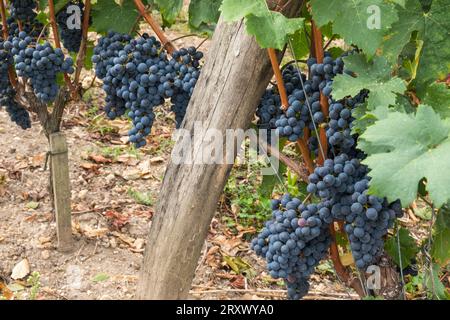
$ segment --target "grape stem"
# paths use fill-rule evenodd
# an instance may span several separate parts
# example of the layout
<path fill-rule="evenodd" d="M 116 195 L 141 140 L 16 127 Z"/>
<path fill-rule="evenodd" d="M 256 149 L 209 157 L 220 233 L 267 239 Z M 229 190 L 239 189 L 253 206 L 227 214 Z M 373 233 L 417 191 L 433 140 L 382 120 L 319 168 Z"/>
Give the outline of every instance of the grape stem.
<path fill-rule="evenodd" d="M 52 0 L 48 0 L 49 9 L 50 21 L 51 22 L 54 39 L 55 44 L 56 48 L 61 48 L 61 44 L 60 42 L 57 24 L 56 22 L 55 11 L 54 1 Z M 64 72 L 64 78 L 70 90 L 73 94 L 76 92 L 74 87 L 68 74 Z"/>
<path fill-rule="evenodd" d="M 174 45 L 172 43 L 166 36 L 160 27 L 149 13 L 146 12 L 146 9 L 144 5 L 141 0 L 134 0 L 134 2 L 141 16 L 145 17 L 144 18 L 150 26 L 170 55 L 171 54 L 176 51 L 176 49 Z"/>
<path fill-rule="evenodd" d="M 337 274 L 342 281 L 353 288 L 361 297 L 365 296 L 365 291 L 358 279 L 352 278 L 349 271 L 342 263 L 340 259 L 338 246 L 336 242 L 336 230 L 335 230 L 334 221 L 330 226 L 330 233 L 332 240 L 330 247 L 330 256 Z M 323 40 L 321 31 L 316 25 L 314 21 L 311 21 L 311 27 L 312 39 L 311 48 L 315 55 L 317 63 L 323 63 L 324 55 Z M 328 151 L 328 146 L 325 128 L 325 126 L 321 125 L 319 131 L 319 138 L 324 152 L 319 152 L 318 165 L 323 165 Z M 321 109 L 326 118 L 328 117 L 329 111 L 328 99 L 321 91 L 320 96 L 320 101 Z"/>
<path fill-rule="evenodd" d="M 311 21 L 312 45 L 315 56 L 317 63 L 323 63 L 324 56 L 323 41 L 322 34 L 320 30 L 316 25 L 314 21 Z M 322 152 L 319 152 L 318 163 L 319 165 L 323 165 L 325 159 L 328 152 L 327 144 L 327 140 L 324 126 L 320 127 L 319 137 L 321 144 L 322 148 Z M 323 114 L 327 119 L 329 112 L 328 98 L 320 91 L 320 100 L 321 110 Z"/>
<path fill-rule="evenodd" d="M 272 67 L 276 81 L 278 90 L 280 95 L 282 105 L 281 107 L 285 112 L 288 107 L 288 99 L 286 90 L 284 85 L 284 81 L 282 75 L 279 65 L 278 59 L 274 48 L 269 48 L 268 51 L 269 56 Z"/>
<path fill-rule="evenodd" d="M 249 136 L 253 143 L 256 141 L 259 145 L 267 154 L 267 156 L 271 155 L 287 166 L 290 169 L 303 181 L 308 182 L 308 174 L 306 168 L 301 166 L 281 152 L 276 148 L 271 145 L 266 143 L 263 139 L 259 139 L 253 136 Z"/>
<path fill-rule="evenodd" d="M 278 60 L 275 49 L 271 48 L 267 49 L 274 74 L 281 101 L 282 106 L 281 107 L 284 112 L 287 109 L 289 104 L 287 94 L 284 83 Z M 314 170 L 314 164 L 310 156 L 310 153 L 306 141 L 300 138 L 297 142 L 302 155 L 302 157 L 308 169 L 309 173 L 312 173 Z"/>
<path fill-rule="evenodd" d="M 86 49 L 88 37 L 89 22 L 90 18 L 91 4 L 91 0 L 86 0 L 84 6 L 83 20 L 82 29 L 82 37 L 80 46 L 76 61 L 76 68 L 74 82 L 77 87 L 77 92 L 81 85 L 79 82 L 81 71 L 83 67 L 86 54 Z"/>

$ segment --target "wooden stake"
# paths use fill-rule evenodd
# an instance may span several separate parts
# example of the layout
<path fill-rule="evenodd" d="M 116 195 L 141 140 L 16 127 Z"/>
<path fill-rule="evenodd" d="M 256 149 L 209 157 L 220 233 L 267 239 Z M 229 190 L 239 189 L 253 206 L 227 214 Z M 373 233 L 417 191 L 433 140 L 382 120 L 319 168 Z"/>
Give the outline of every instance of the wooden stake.
<path fill-rule="evenodd" d="M 71 221 L 71 210 L 70 203 L 71 199 L 70 184 L 68 160 L 68 150 L 65 136 L 60 132 L 50 134 L 50 152 L 51 170 L 56 217 L 58 246 L 58 250 L 64 252 L 71 251 L 73 248 L 73 243 Z"/>

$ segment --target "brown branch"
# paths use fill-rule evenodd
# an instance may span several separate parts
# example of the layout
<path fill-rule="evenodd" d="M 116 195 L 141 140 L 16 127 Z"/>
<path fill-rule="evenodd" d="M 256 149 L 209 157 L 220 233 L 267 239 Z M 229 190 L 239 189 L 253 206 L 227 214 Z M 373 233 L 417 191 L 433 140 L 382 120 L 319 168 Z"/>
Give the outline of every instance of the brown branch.
<path fill-rule="evenodd" d="M 76 68 L 74 82 L 78 92 L 80 84 L 79 83 L 81 72 L 83 67 L 86 54 L 86 49 L 88 38 L 88 33 L 90 16 L 91 6 L 91 0 L 86 0 L 84 10 L 83 16 L 82 33 L 82 37 L 80 46 L 76 61 Z"/>
<path fill-rule="evenodd" d="M 154 20 L 150 14 L 146 12 L 146 9 L 144 5 L 141 0 L 134 0 L 134 2 L 139 12 L 144 18 L 153 30 L 163 45 L 163 47 L 167 50 L 170 55 L 174 51 L 176 51 L 176 48 L 166 36 L 160 27 Z"/>
<path fill-rule="evenodd" d="M 276 81 L 282 105 L 281 108 L 282 108 L 284 112 L 288 107 L 288 100 L 287 93 L 285 88 L 283 79 L 281 71 L 280 71 L 278 59 L 274 48 L 269 48 L 268 51 L 269 56 L 272 67 Z"/>
<path fill-rule="evenodd" d="M 331 237 L 332 238 L 332 242 L 330 246 L 330 255 L 337 275 L 342 282 L 349 286 L 353 288 L 360 297 L 365 297 L 365 292 L 360 282 L 357 278 L 351 277 L 349 271 L 342 263 L 339 256 L 339 252 L 338 247 L 336 241 L 336 232 L 334 227 L 334 223 L 332 223 L 329 228 Z"/>
<path fill-rule="evenodd" d="M 60 42 L 57 24 L 55 14 L 54 0 L 48 0 L 49 10 L 50 16 L 50 20 L 52 27 L 53 34 L 56 48 L 61 48 L 61 44 Z M 75 92 L 75 88 L 73 86 L 69 76 L 67 73 L 64 73 L 64 77 L 65 81 L 70 89 L 71 92 Z"/>
<path fill-rule="evenodd" d="M 257 138 L 257 142 L 263 149 L 269 157 L 269 154 L 277 159 L 284 164 L 295 173 L 296 173 L 298 177 L 302 180 L 306 182 L 308 181 L 308 173 L 306 169 L 298 164 L 294 161 L 281 152 L 276 148 L 271 145 L 266 143 L 263 139 L 260 139 L 250 134 L 250 138 L 254 144 Z"/>
<path fill-rule="evenodd" d="M 308 146 L 306 142 L 303 138 L 300 138 L 297 142 L 297 144 L 299 148 L 302 155 L 302 157 L 307 167 L 310 174 L 314 172 L 314 164 L 310 156 L 310 152 Z"/>

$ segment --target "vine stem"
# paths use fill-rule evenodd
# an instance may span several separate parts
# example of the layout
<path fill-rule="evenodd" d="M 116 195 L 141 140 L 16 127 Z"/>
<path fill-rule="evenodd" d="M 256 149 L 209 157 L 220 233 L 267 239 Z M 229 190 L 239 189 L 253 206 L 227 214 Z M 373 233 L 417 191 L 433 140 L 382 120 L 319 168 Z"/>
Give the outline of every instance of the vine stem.
<path fill-rule="evenodd" d="M 268 48 L 268 53 L 274 74 L 276 80 L 277 86 L 279 92 L 282 105 L 281 107 L 283 111 L 287 111 L 286 110 L 289 104 L 286 90 L 284 85 L 284 81 L 282 75 L 279 65 L 278 59 L 274 48 Z M 306 142 L 304 139 L 300 139 L 296 142 L 299 148 L 303 159 L 308 169 L 309 173 L 312 173 L 314 170 L 314 164 L 310 156 L 310 153 Z"/>
<path fill-rule="evenodd" d="M 144 5 L 141 0 L 134 0 L 134 2 L 141 16 L 145 17 L 144 18 L 156 34 L 159 39 L 170 55 L 171 53 L 172 55 L 173 51 L 176 51 L 176 48 L 172 43 L 166 36 L 160 27 L 149 13 L 146 12 L 146 9 Z"/>
<path fill-rule="evenodd" d="M 323 63 L 324 55 L 323 43 L 322 34 L 320 30 L 316 25 L 314 21 L 311 21 L 312 45 L 314 48 L 315 57 L 318 63 Z M 326 134 L 324 126 L 320 126 L 319 131 L 319 137 L 323 150 L 324 151 L 319 153 L 318 164 L 323 165 L 325 159 L 328 152 Z M 321 110 L 326 119 L 329 114 L 329 110 L 328 99 L 321 91 L 320 94 L 320 100 Z"/>
<path fill-rule="evenodd" d="M 81 73 L 83 67 L 86 54 L 86 49 L 88 37 L 89 22 L 90 18 L 91 4 L 91 0 L 86 0 L 84 6 L 83 20 L 82 29 L 82 37 L 80 46 L 76 61 L 76 68 L 74 82 L 78 92 L 80 85 L 79 81 Z"/>
<path fill-rule="evenodd" d="M 61 49 L 61 45 L 59 37 L 58 29 L 56 21 L 54 1 L 52 0 L 48 0 L 50 18 L 55 44 L 57 48 Z M 71 92 L 74 93 L 75 89 L 68 74 L 64 73 L 65 82 L 66 82 Z"/>
<path fill-rule="evenodd" d="M 340 259 L 339 250 L 336 240 L 336 229 L 333 221 L 329 228 L 332 241 L 330 248 L 330 256 L 337 274 L 342 281 L 353 288 L 361 297 L 365 296 L 365 292 L 361 282 L 354 278 L 352 279 L 350 272 L 342 263 Z M 311 21 L 311 39 L 312 41 L 311 46 L 312 52 L 314 52 L 317 63 L 323 63 L 324 55 L 323 40 L 321 31 L 316 25 L 314 21 Z M 328 152 L 328 146 L 325 128 L 322 124 L 319 129 L 319 138 L 323 149 L 323 153 L 319 153 L 318 162 L 319 165 L 323 165 L 326 156 Z M 329 111 L 328 99 L 321 91 L 320 96 L 320 101 L 321 109 L 325 117 L 328 117 Z"/>
<path fill-rule="evenodd" d="M 276 81 L 278 90 L 280 95 L 282 106 L 281 106 L 284 112 L 287 108 L 289 103 L 288 104 L 288 99 L 286 90 L 284 85 L 284 81 L 282 75 L 279 65 L 278 59 L 274 48 L 269 48 L 268 51 L 269 56 L 272 67 Z"/>
<path fill-rule="evenodd" d="M 2 29 L 3 39 L 6 40 L 8 39 L 8 31 L 6 13 L 5 5 L 3 0 L 0 0 L 0 7 L 2 23 L 3 24 Z M 17 90 L 17 81 L 15 72 L 12 66 L 8 66 L 8 75 L 12 86 Z"/>

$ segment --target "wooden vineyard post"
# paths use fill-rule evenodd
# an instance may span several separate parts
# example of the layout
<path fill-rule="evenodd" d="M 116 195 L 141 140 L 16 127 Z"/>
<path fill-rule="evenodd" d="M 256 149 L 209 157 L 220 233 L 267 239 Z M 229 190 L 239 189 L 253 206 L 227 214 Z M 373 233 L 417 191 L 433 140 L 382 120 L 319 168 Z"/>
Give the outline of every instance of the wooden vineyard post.
<path fill-rule="evenodd" d="M 73 244 L 71 220 L 71 210 L 70 203 L 71 199 L 70 184 L 68 160 L 68 151 L 66 139 L 63 133 L 57 132 L 50 135 L 50 153 L 49 157 L 51 162 L 52 185 L 54 197 L 54 205 L 56 217 L 57 230 L 58 248 L 59 251 L 66 252 L 73 249 Z"/>
<path fill-rule="evenodd" d="M 197 139 L 204 137 L 200 132 L 194 135 L 190 150 L 195 159 L 189 163 L 176 163 L 173 158 L 168 163 L 151 227 L 149 233 L 144 259 L 138 283 L 136 299 L 187 299 L 203 245 L 207 235 L 211 221 L 216 211 L 218 201 L 233 166 L 232 161 L 220 164 L 195 163 L 197 156 L 202 152 Z M 249 128 L 258 103 L 272 76 L 270 61 L 266 50 L 261 49 L 253 37 L 247 34 L 244 22 L 226 23 L 220 20 L 217 27 L 220 32 L 214 32 L 212 44 L 188 107 L 182 128 L 193 133 L 199 121 L 204 130 L 213 129 L 218 130 L 224 137 L 227 130 L 236 130 Z M 287 15 L 291 16 L 298 11 L 299 3 L 294 1 Z M 185 143 L 182 138 L 175 144 L 174 151 L 182 149 Z M 236 151 L 230 156 L 224 142 L 224 148 L 227 152 L 226 159 L 235 160 Z"/>

